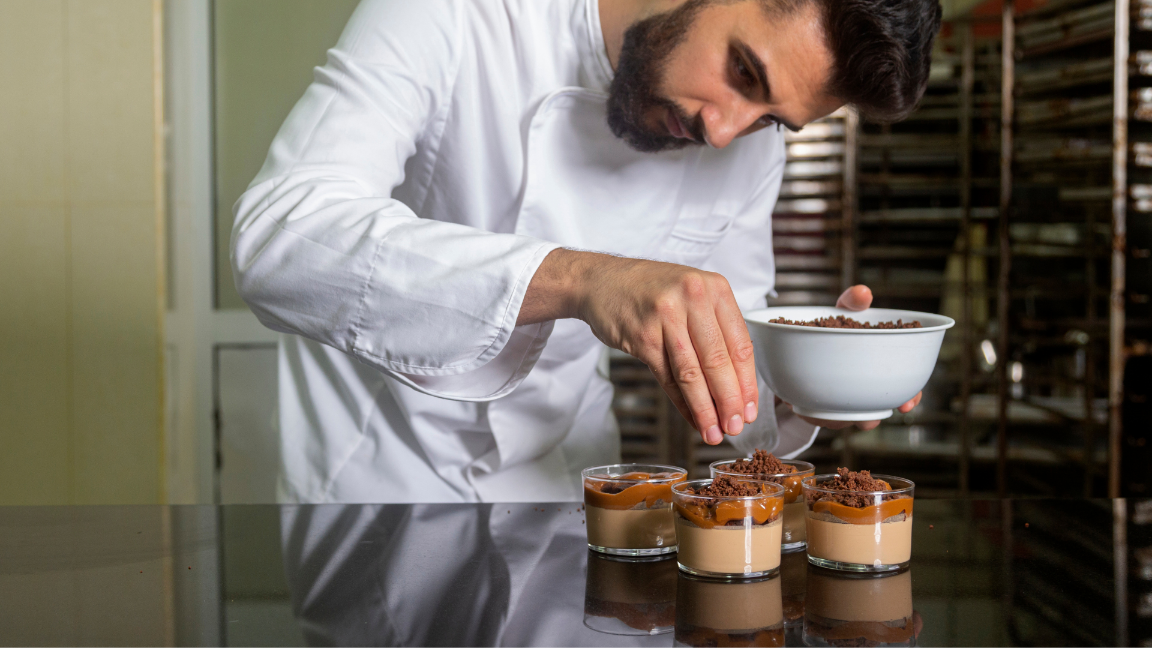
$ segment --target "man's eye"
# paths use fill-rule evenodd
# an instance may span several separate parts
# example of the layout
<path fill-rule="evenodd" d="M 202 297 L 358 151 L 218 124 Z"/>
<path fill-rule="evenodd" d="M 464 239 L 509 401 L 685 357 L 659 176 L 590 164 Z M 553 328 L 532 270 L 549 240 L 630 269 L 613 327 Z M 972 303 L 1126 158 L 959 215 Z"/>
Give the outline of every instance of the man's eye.
<path fill-rule="evenodd" d="M 741 59 L 737 58 L 735 63 L 736 67 L 736 72 L 739 78 L 745 82 L 750 84 L 755 82 L 755 78 L 751 72 Z"/>

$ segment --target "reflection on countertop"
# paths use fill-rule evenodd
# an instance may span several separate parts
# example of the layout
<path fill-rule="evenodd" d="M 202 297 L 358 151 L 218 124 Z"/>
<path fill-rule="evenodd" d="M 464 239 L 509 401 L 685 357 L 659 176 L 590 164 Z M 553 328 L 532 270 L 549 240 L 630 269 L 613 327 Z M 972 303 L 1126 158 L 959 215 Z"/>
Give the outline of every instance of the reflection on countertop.
<path fill-rule="evenodd" d="M 630 564 L 589 554 L 579 503 L 538 504 L 95 507 L 0 507 L 0 645 L 176 644 L 183 645 L 339 644 L 345 645 L 523 645 L 651 646 L 720 644 L 1112 645 L 1146 640 L 1135 599 L 1117 598 L 1129 581 L 1115 582 L 1116 569 L 1132 568 L 1130 595 L 1144 597 L 1137 551 L 1149 538 L 1152 519 L 1126 513 L 1150 508 L 1148 503 L 1122 500 L 998 501 L 924 500 L 917 504 L 911 568 L 898 574 L 860 579 L 808 566 L 803 552 L 784 555 L 779 575 L 765 580 L 727 584 L 679 575 L 674 559 Z"/>

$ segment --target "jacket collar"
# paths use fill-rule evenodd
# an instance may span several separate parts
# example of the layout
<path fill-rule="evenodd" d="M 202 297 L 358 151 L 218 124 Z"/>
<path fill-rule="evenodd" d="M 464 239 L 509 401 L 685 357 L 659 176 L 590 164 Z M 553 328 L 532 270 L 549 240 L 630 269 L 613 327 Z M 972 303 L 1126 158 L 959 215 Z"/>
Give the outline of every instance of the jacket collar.
<path fill-rule="evenodd" d="M 607 54 L 602 30 L 599 18 L 598 0 L 579 0 L 573 8 L 573 16 L 574 34 L 581 65 L 582 86 L 592 90 L 607 93 L 614 75 Z"/>

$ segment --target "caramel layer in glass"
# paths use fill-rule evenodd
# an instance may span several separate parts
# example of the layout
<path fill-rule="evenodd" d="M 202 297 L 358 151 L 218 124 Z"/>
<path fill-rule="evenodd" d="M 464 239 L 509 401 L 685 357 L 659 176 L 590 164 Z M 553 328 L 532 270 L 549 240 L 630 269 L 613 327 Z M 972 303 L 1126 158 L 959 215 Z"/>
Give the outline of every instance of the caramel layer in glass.
<path fill-rule="evenodd" d="M 710 507 L 705 505 L 691 502 L 685 503 L 676 503 L 675 508 L 685 518 L 702 528 L 709 529 L 719 525 L 724 525 L 731 520 L 741 520 L 750 516 L 756 524 L 763 524 L 777 517 L 782 511 L 782 505 L 779 499 L 775 498 L 755 500 L 727 500 L 721 501 Z"/>
<path fill-rule="evenodd" d="M 649 508 L 655 505 L 657 501 L 671 502 L 671 486 L 685 480 L 686 476 L 681 474 L 661 473 L 654 475 L 646 473 L 629 473 L 625 475 L 613 476 L 607 479 L 625 481 L 635 480 L 641 482 L 630 486 L 617 493 L 605 493 L 600 490 L 609 484 L 619 483 L 614 481 L 604 481 L 584 480 L 585 504 L 607 509 L 626 510 L 631 509 L 642 502 Z M 669 481 L 652 483 L 640 481 L 654 478 L 652 477 L 671 478 Z"/>
<path fill-rule="evenodd" d="M 888 518 L 903 512 L 907 517 L 912 515 L 913 498 L 904 497 L 885 501 L 878 505 L 874 505 L 861 508 L 850 507 L 839 503 L 827 500 L 816 501 L 812 506 L 812 511 L 818 513 L 827 513 L 845 522 L 852 524 L 877 524 Z"/>

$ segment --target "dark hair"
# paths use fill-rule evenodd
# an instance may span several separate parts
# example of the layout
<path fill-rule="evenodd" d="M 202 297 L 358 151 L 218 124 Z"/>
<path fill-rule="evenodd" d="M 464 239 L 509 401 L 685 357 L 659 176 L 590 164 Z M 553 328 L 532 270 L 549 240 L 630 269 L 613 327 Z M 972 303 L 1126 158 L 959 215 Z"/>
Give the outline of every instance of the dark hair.
<path fill-rule="evenodd" d="M 833 56 L 834 66 L 827 90 L 833 96 L 856 108 L 864 118 L 878 122 L 893 122 L 906 118 L 916 106 L 927 86 L 934 38 L 940 29 L 942 11 L 938 0 L 813 0 L 821 12 L 827 45 Z"/>

